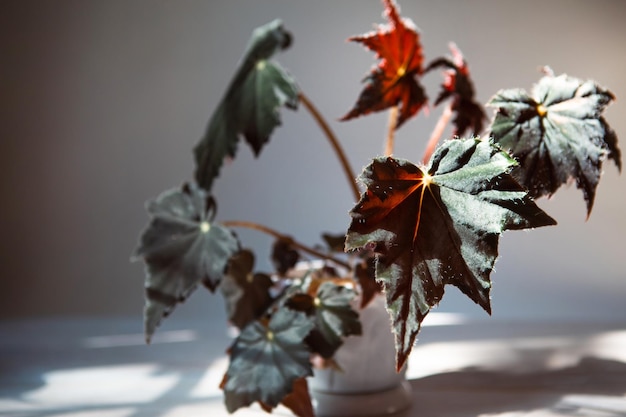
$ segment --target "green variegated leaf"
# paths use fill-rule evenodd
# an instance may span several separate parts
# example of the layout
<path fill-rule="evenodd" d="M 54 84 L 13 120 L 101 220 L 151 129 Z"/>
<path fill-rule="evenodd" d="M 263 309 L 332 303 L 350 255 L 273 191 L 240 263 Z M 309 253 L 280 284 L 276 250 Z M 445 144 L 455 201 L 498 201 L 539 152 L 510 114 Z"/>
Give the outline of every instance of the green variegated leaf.
<path fill-rule="evenodd" d="M 477 139 L 447 141 L 439 147 L 424 170 L 407 161 L 386 157 L 375 159 L 360 176 L 360 180 L 367 188 L 352 212 L 352 221 L 347 234 L 346 250 L 365 248 L 377 254 L 376 277 L 383 285 L 396 339 L 397 367 L 401 369 L 411 350 L 422 321 L 433 306 L 439 303 L 444 293 L 444 285 L 452 284 L 490 313 L 490 274 L 497 256 L 499 235 L 505 230 L 530 228 L 555 224 L 554 220 L 535 205 L 526 192 L 508 173 L 516 161 L 489 142 Z"/>
<path fill-rule="evenodd" d="M 263 147 L 267 143 L 272 132 L 281 122 L 278 110 L 282 105 L 294 109 L 298 106 L 298 89 L 292 77 L 277 63 L 269 59 L 279 50 L 287 48 L 291 41 L 291 36 L 284 29 L 279 19 L 255 29 L 240 65 L 223 98 L 211 117 L 206 133 L 194 149 L 196 164 L 195 178 L 198 184 L 206 190 L 210 190 L 214 179 L 218 176 L 225 157 L 235 158 L 239 137 L 243 136 L 257 156 Z"/>
<path fill-rule="evenodd" d="M 587 216 L 591 212 L 602 169 L 602 163 L 608 156 L 621 170 L 621 158 L 616 136 L 602 116 L 604 109 L 614 99 L 613 94 L 592 81 L 584 81 L 564 75 L 557 76 L 546 75 L 536 84 L 530 95 L 521 89 L 501 90 L 487 104 L 498 109 L 490 130 L 497 144 L 517 158 L 520 164 L 513 172 L 514 177 L 530 190 L 532 197 L 550 196 L 562 185 L 573 179 L 582 191 L 587 207 Z"/>
<path fill-rule="evenodd" d="M 267 325 L 261 321 L 254 321 L 244 328 L 231 349 L 230 362 L 222 387 L 224 391 L 226 406 L 229 413 L 258 401 L 270 408 L 276 407 L 291 392 L 294 382 L 300 378 L 312 375 L 310 360 L 310 352 L 304 340 L 314 326 L 313 320 L 302 313 L 286 308 L 281 308 L 274 313 Z"/>
<path fill-rule="evenodd" d="M 151 218 L 150 223 L 141 235 L 139 244 L 133 255 L 133 259 L 143 259 L 146 265 L 146 304 L 144 310 L 144 320 L 146 337 L 148 342 L 163 317 L 168 315 L 178 303 L 184 301 L 200 282 L 213 291 L 222 278 L 228 260 L 239 248 L 239 244 L 233 233 L 228 229 L 211 221 L 215 210 L 213 200 L 200 189 L 190 185 L 185 185 L 179 189 L 168 190 L 146 205 Z"/>

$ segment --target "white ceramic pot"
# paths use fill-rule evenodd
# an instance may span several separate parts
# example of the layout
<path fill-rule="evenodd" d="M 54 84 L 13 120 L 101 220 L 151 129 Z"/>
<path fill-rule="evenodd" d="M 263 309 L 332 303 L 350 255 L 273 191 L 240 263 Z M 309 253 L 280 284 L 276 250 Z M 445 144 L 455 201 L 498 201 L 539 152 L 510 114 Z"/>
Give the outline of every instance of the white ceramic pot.
<path fill-rule="evenodd" d="M 315 369 L 313 377 L 309 378 L 308 384 L 317 417 L 377 416 L 395 413 L 409 407 L 411 403 L 410 386 L 405 377 L 406 367 L 398 374 L 395 369 L 395 348 L 390 326 L 390 319 L 384 305 L 384 296 L 380 295 L 374 298 L 367 307 L 359 312 L 362 325 L 362 336 L 348 336 L 335 355 L 335 359 L 342 370 L 326 369 Z"/>

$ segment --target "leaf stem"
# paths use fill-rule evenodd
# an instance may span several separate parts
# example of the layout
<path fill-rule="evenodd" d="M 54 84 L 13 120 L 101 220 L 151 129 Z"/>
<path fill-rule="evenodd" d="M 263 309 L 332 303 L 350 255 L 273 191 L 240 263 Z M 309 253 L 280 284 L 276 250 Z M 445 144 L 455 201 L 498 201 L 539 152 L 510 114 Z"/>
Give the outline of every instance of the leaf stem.
<path fill-rule="evenodd" d="M 385 150 L 384 152 L 385 156 L 390 156 L 393 154 L 395 134 L 395 130 L 397 125 L 398 111 L 398 107 L 399 106 L 395 105 L 390 108 L 389 112 L 388 127 L 385 145 Z"/>
<path fill-rule="evenodd" d="M 300 92 L 299 95 L 299 99 L 312 116 L 326 136 L 339 160 L 353 193 L 356 202 L 360 199 L 360 193 L 356 181 L 356 177 L 350 165 L 343 149 L 337 138 L 324 118 L 307 96 Z"/>
<path fill-rule="evenodd" d="M 452 105 L 450 102 L 445 108 L 443 112 L 438 120 L 436 125 L 432 132 L 428 143 L 422 159 L 423 164 L 426 165 L 430 159 L 447 125 L 448 124 L 453 113 L 452 109 Z"/>
<path fill-rule="evenodd" d="M 353 270 L 350 264 L 334 257 L 305 245 L 295 240 L 290 236 L 281 233 L 275 230 L 261 224 L 253 222 L 232 220 L 233 221 L 228 221 L 220 222 L 220 224 L 226 227 L 232 227 L 245 228 L 254 230 L 265 233 L 279 239 L 285 240 L 292 246 L 316 257 L 327 260 L 345 268 L 348 270 Z"/>

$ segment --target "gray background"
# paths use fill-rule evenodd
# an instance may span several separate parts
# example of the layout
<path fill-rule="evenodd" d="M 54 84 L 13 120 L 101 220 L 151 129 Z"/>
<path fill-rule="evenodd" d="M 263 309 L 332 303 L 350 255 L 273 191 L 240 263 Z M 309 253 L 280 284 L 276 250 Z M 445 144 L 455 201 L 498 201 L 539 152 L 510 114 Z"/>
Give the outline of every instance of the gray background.
<path fill-rule="evenodd" d="M 192 148 L 204 131 L 208 117 L 221 97 L 253 29 L 279 16 L 294 36 L 293 48 L 277 57 L 332 123 L 357 171 L 381 151 L 388 114 L 383 113 L 345 123 L 335 121 L 350 109 L 362 88 L 360 81 L 374 63 L 373 54 L 345 41 L 350 35 L 363 33 L 382 20 L 380 2 L 360 0 L 322 1 L 236 0 L 222 1 L 59 0 L 53 1 L 3 1 L 0 5 L 0 144 L 2 200 L 0 207 L 0 317 L 71 315 L 140 315 L 142 306 L 142 265 L 128 260 L 146 220 L 144 201 L 192 177 Z M 529 87 L 540 78 L 539 67 L 548 64 L 557 72 L 596 80 L 613 91 L 619 99 L 605 115 L 623 141 L 626 134 L 625 3 L 620 1 L 401 1 L 402 11 L 422 29 L 426 61 L 448 53 L 447 43 L 454 40 L 467 56 L 481 103 L 501 88 Z M 492 294 L 494 316 L 514 318 L 626 318 L 626 255 L 622 241 L 626 230 L 624 180 L 612 164 L 606 164 L 591 218 L 586 222 L 582 194 L 572 186 L 539 203 L 561 226 L 528 232 L 508 232 L 502 238 Z M 283 111 L 284 124 L 257 161 L 247 147 L 241 146 L 237 159 L 225 168 L 214 189 L 220 204 L 219 219 L 251 219 L 292 234 L 305 243 L 316 244 L 321 231 L 341 232 L 346 229 L 353 198 L 332 153 L 307 112 Z M 442 109 L 437 108 L 408 122 L 398 133 L 396 155 L 419 161 L 429 134 Z M 182 317 L 207 315 L 220 300 L 201 290 L 174 314 Z M 438 310 L 483 315 L 479 308 L 450 288 Z M 244 244 L 259 249 L 258 268 L 267 269 L 268 238 L 253 232 L 240 231 Z M 433 72 L 425 81 L 430 97 L 435 97 L 442 77 Z"/>

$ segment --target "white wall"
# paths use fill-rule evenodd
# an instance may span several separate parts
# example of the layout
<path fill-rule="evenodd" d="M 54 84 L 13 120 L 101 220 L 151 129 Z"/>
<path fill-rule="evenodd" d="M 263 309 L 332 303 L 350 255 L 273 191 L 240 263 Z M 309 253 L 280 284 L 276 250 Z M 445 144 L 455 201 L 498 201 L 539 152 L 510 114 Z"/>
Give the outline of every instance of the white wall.
<path fill-rule="evenodd" d="M 0 128 L 2 168 L 0 317 L 64 314 L 140 314 L 142 303 L 142 265 L 128 262 L 138 234 L 146 222 L 143 201 L 192 177 L 192 148 L 204 131 L 209 114 L 219 101 L 253 28 L 280 16 L 294 36 L 293 47 L 278 58 L 293 73 L 302 88 L 332 121 L 357 170 L 381 151 L 387 117 L 384 113 L 346 123 L 335 122 L 352 106 L 362 87 L 360 81 L 374 63 L 373 54 L 344 40 L 382 22 L 380 2 L 359 0 L 293 2 L 274 0 L 184 1 L 150 0 L 96 0 L 12 1 L 0 4 Z M 618 1 L 413 1 L 403 0 L 401 10 L 421 27 L 427 61 L 447 53 L 447 42 L 455 41 L 468 58 L 480 100 L 484 102 L 500 88 L 529 87 L 539 78 L 538 67 L 548 64 L 556 71 L 583 78 L 593 78 L 611 89 L 619 99 L 607 112 L 607 119 L 624 141 L 626 136 L 625 25 L 626 3 Z M 624 181 L 612 164 L 607 164 L 591 218 L 586 222 L 582 194 L 572 187 L 539 204 L 558 220 L 561 226 L 528 232 L 511 232 L 503 235 L 492 295 L 495 317 L 567 317 L 626 318 L 626 255 L 621 241 L 626 231 Z M 220 218 L 254 220 L 292 234 L 305 243 L 315 244 L 321 231 L 344 232 L 352 198 L 329 148 L 306 112 L 283 112 L 284 124 L 258 161 L 242 145 L 238 158 L 224 170 L 214 189 L 220 203 Z M 429 117 L 422 115 L 406 124 L 397 134 L 397 156 L 418 160 L 440 110 L 435 108 Z M 452 288 L 438 310 L 483 314 Z M 201 314 L 215 298 L 197 294 L 177 315 Z M 267 237 L 242 231 L 243 242 L 266 251 Z M 426 79 L 431 98 L 436 95 L 440 77 L 434 73 Z M 268 262 L 260 258 L 259 265 L 267 269 Z"/>

